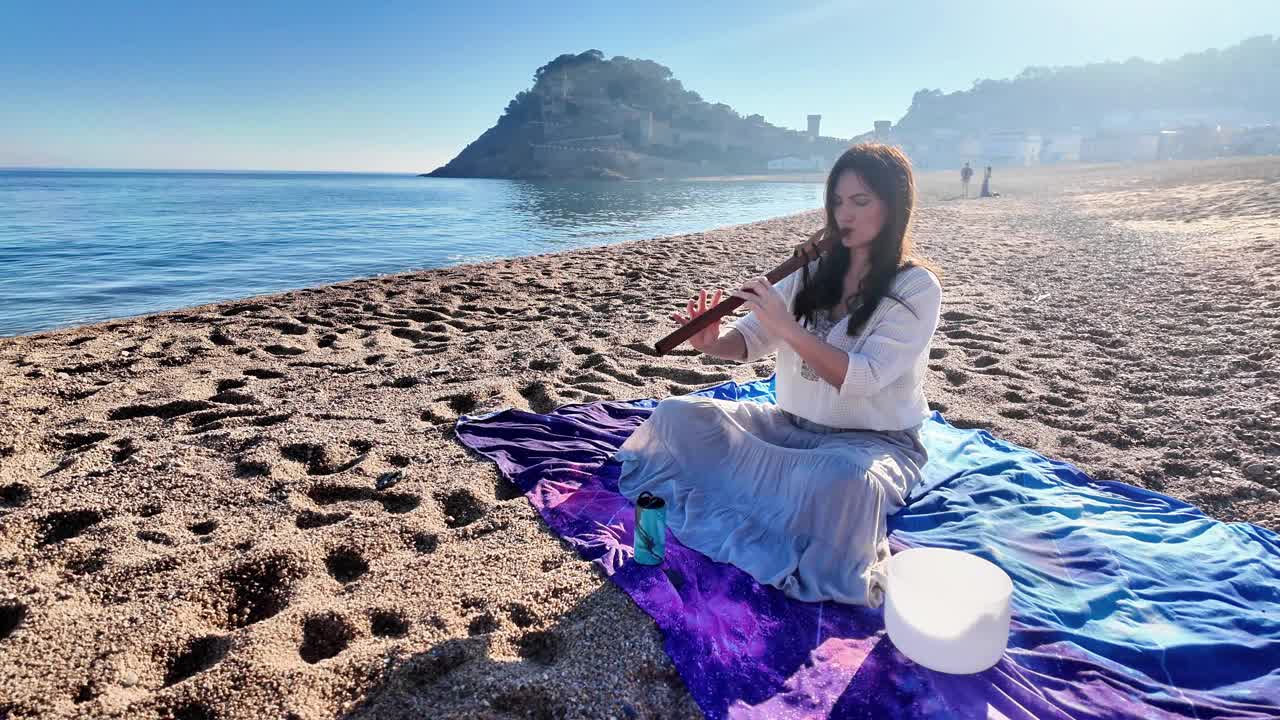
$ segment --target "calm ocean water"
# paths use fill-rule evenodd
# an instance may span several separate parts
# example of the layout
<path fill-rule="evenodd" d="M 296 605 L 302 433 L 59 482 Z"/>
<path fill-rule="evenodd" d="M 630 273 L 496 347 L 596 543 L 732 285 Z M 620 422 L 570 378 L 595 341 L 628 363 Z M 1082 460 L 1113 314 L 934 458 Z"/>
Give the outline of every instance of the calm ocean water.
<path fill-rule="evenodd" d="M 17 171 L 0 172 L 0 337 L 367 276 L 563 250 L 751 222 L 821 206 L 821 185 L 804 183 L 645 182 L 641 183 L 540 183 L 498 180 L 464 180 L 353 174 L 88 171 Z"/>

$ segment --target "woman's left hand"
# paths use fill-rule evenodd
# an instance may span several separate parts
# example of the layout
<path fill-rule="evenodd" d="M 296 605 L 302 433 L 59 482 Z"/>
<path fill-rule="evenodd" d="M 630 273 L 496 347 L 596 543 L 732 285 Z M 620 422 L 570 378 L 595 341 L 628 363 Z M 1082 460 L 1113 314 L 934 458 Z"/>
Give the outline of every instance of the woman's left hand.
<path fill-rule="evenodd" d="M 746 307 L 754 313 L 766 331 L 776 337 L 783 337 L 796 322 L 785 301 L 765 277 L 756 277 L 746 282 L 743 286 L 732 294 L 736 297 L 742 298 Z"/>

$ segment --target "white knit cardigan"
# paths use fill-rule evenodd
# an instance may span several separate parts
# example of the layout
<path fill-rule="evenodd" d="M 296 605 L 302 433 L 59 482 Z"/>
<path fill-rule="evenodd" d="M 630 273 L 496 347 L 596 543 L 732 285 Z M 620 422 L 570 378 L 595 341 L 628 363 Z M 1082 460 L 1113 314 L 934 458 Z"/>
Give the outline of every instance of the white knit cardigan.
<path fill-rule="evenodd" d="M 729 325 L 744 337 L 747 349 L 747 363 L 777 351 L 776 394 L 778 407 L 812 421 L 835 427 L 884 431 L 911 429 L 920 425 L 929 410 L 923 387 L 931 340 L 939 322 L 942 289 L 937 278 L 924 267 L 911 267 L 897 274 L 890 292 L 905 301 L 905 305 L 885 296 L 858 334 L 848 335 L 849 315 L 833 325 L 824 341 L 848 353 L 850 364 L 838 390 L 823 379 L 811 380 L 801 375 L 802 359 L 789 345 L 770 335 L 752 312 Z M 803 278 L 798 270 L 773 286 L 792 311 Z M 816 270 L 816 260 L 809 267 L 810 275 Z"/>

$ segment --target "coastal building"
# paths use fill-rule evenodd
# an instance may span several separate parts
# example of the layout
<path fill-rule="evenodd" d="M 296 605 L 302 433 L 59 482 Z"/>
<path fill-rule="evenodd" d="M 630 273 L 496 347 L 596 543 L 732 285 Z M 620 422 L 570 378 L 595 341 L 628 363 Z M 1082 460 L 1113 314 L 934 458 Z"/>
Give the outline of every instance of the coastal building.
<path fill-rule="evenodd" d="M 1156 133 L 1100 133 L 1092 137 L 1083 139 L 1081 149 L 1081 161 L 1086 162 L 1147 162 L 1156 160 L 1158 156 L 1159 138 Z"/>
<path fill-rule="evenodd" d="M 1039 165 L 1042 142 L 1042 136 L 1037 132 L 1015 130 L 990 132 L 982 140 L 979 156 L 972 160 L 984 165 L 1011 167 L 1025 167 Z"/>
<path fill-rule="evenodd" d="M 1221 126 L 1198 126 L 1187 128 L 1161 131 L 1158 136 L 1157 151 L 1157 158 L 1161 160 L 1188 159 L 1205 159 L 1219 156 L 1226 144 Z"/>
<path fill-rule="evenodd" d="M 1280 154 L 1280 125 L 1267 124 L 1261 125 L 1240 127 L 1233 131 L 1227 142 L 1227 151 L 1234 155 L 1261 155 Z"/>
<path fill-rule="evenodd" d="M 977 138 L 963 131 L 952 128 L 933 128 L 904 134 L 895 130 L 890 131 L 888 142 L 901 147 L 911 159 L 914 166 L 923 169 L 934 169 L 960 167 L 965 162 L 977 163 L 981 157 L 981 143 Z M 857 138 L 860 140 L 886 142 L 875 130 Z"/>
<path fill-rule="evenodd" d="M 1078 132 L 1057 132 L 1044 135 L 1040 152 L 1040 164 L 1076 163 L 1080 161 L 1083 138 L 1082 134 Z"/>
<path fill-rule="evenodd" d="M 807 116 L 807 122 L 808 134 L 811 139 L 816 140 L 820 135 L 819 129 L 822 115 L 818 114 L 811 114 Z"/>
<path fill-rule="evenodd" d="M 822 156 L 814 155 L 806 159 L 798 156 L 790 155 L 768 161 L 767 166 L 770 171 L 799 171 L 822 170 L 826 169 L 826 164 Z"/>
<path fill-rule="evenodd" d="M 957 159 L 953 164 L 958 166 L 965 162 L 969 162 L 976 163 L 981 161 L 983 156 L 983 149 L 982 142 L 976 137 L 969 135 L 957 137 L 954 149 Z"/>

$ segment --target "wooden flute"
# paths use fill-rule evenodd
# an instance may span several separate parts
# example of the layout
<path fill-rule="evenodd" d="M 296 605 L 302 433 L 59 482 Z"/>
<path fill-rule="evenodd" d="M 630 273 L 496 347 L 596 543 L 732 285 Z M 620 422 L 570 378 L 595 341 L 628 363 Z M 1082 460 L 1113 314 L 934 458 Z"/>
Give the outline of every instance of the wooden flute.
<path fill-rule="evenodd" d="M 716 322 L 743 304 L 744 300 L 735 296 L 731 296 L 675 330 L 655 343 L 654 348 L 659 356 L 666 354 L 712 323 Z M 790 258 L 765 275 L 770 284 L 775 284 L 813 260 L 798 250 Z M 818 257 L 827 254 L 833 247 L 835 235 L 825 237 L 825 227 L 812 234 L 806 244 L 813 243 Z"/>

